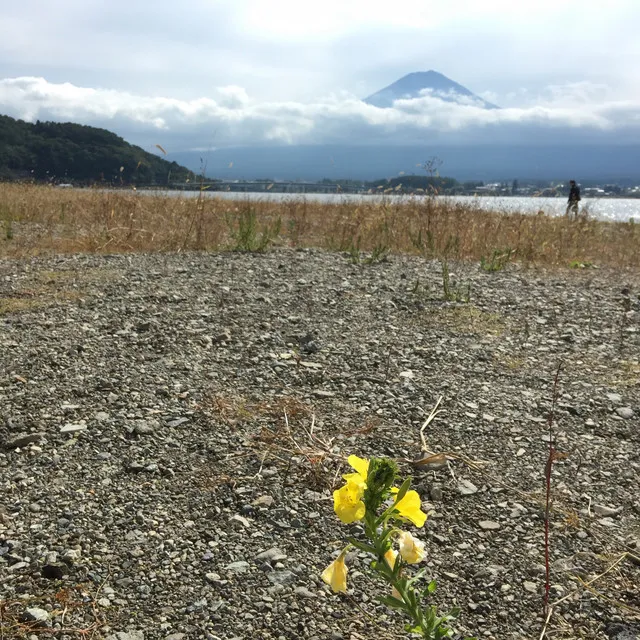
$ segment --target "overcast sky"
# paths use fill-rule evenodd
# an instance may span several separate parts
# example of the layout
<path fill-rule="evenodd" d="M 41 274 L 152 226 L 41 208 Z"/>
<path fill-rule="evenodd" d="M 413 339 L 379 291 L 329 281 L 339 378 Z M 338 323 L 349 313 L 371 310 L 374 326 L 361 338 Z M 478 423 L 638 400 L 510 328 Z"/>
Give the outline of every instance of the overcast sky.
<path fill-rule="evenodd" d="M 233 127 L 263 138 L 293 142 L 318 129 L 319 112 L 325 128 L 331 119 L 366 120 L 368 126 L 404 126 L 409 110 L 417 127 L 415 108 L 384 116 L 360 109 L 352 103 L 413 71 L 438 70 L 486 99 L 515 110 L 505 118 L 558 122 L 576 119 L 600 128 L 639 125 L 640 81 L 639 0 L 409 0 L 322 0 L 185 0 L 179 3 L 162 0 L 57 0 L 24 0 L 3 6 L 0 18 L 0 111 L 17 117 L 71 119 L 133 132 L 154 127 L 173 132 L 203 126 L 244 143 L 248 135 L 229 134 Z M 421 126 L 434 126 L 434 103 L 422 101 Z M 455 122 L 486 121 L 486 114 L 456 113 Z M 277 118 L 286 111 L 290 119 Z"/>

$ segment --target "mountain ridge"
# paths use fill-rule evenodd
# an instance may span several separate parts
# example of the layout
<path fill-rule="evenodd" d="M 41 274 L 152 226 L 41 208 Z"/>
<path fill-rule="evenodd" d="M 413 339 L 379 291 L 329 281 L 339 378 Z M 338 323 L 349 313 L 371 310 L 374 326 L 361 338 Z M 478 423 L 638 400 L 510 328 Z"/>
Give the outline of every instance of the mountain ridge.
<path fill-rule="evenodd" d="M 192 178 L 194 174 L 184 167 L 175 162 L 168 161 L 126 141 L 115 133 L 106 129 L 72 123 L 40 122 L 31 123 L 0 114 L 0 179 L 34 178 L 38 180 L 90 183 L 101 182 L 116 184 L 166 184 L 169 178 L 180 180 Z"/>

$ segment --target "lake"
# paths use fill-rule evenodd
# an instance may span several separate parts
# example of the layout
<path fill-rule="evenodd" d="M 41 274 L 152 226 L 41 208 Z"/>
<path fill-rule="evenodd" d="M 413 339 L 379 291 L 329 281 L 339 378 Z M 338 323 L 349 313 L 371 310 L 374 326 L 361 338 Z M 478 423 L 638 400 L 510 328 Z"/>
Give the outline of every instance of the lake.
<path fill-rule="evenodd" d="M 515 212 L 534 213 L 541 211 L 548 215 L 556 216 L 565 214 L 567 203 L 566 198 L 477 196 L 442 196 L 450 200 L 472 204 L 483 209 L 511 213 Z M 338 203 L 348 201 L 380 201 L 386 200 L 405 202 L 426 197 L 424 196 L 392 196 L 361 194 L 293 194 L 254 192 L 219 192 L 205 191 L 206 196 L 231 200 L 274 201 L 304 200 L 312 202 Z M 640 219 L 640 199 L 606 198 L 588 198 L 581 201 L 581 210 L 586 210 L 589 216 L 605 220 L 620 221 L 627 221 L 631 218 Z M 138 193 L 169 195 L 179 197 L 198 197 L 199 191 L 141 191 Z"/>

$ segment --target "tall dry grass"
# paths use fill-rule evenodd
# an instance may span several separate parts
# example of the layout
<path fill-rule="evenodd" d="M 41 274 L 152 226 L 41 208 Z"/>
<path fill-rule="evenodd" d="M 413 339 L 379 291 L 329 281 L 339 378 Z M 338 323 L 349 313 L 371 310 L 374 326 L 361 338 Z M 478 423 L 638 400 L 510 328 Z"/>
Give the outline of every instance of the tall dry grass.
<path fill-rule="evenodd" d="M 42 186 L 0 183 L 0 256 L 22 256 L 53 252 L 70 253 L 169 252 L 187 250 L 225 250 L 243 247 L 240 237 L 245 233 L 263 234 L 256 245 L 311 246 L 344 251 L 421 253 L 427 257 L 475 260 L 507 248 L 515 251 L 515 260 L 561 266 L 576 262 L 616 266 L 638 266 L 640 262 L 640 234 L 634 222 L 577 221 L 540 215 L 495 213 L 482 210 L 470 204 L 437 198 L 401 201 L 391 198 L 383 202 L 349 200 L 327 204 L 294 199 L 279 202 L 271 201 L 228 200 L 211 197 L 179 197 L 121 191 L 65 190 Z"/>

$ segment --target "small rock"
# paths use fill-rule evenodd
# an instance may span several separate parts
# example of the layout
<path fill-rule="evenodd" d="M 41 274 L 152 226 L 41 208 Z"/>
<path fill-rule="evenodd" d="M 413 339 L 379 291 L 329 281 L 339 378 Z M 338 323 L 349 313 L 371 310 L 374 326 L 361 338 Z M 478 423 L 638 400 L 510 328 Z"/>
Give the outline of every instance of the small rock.
<path fill-rule="evenodd" d="M 313 393 L 314 396 L 320 398 L 330 398 L 335 396 L 335 392 L 330 391 L 326 390 L 315 390 Z"/>
<path fill-rule="evenodd" d="M 231 517 L 231 521 L 239 523 L 241 525 L 246 528 L 250 528 L 251 524 L 248 519 L 240 515 L 236 514 L 235 515 Z"/>
<path fill-rule="evenodd" d="M 479 524 L 480 528 L 486 531 L 489 531 L 496 530 L 500 528 L 500 524 L 494 521 L 490 521 L 486 520 L 484 521 L 480 521 Z"/>
<path fill-rule="evenodd" d="M 6 449 L 14 449 L 23 447 L 29 444 L 41 441 L 45 436 L 45 434 L 40 432 L 35 433 L 25 433 L 19 434 L 13 437 L 6 440 L 4 445 Z"/>
<path fill-rule="evenodd" d="M 624 419 L 631 419 L 634 415 L 634 410 L 629 407 L 621 407 L 616 409 L 616 414 Z"/>
<path fill-rule="evenodd" d="M 472 495 L 478 492 L 478 487 L 471 482 L 465 479 L 461 479 L 458 484 L 458 490 L 461 495 Z"/>
<path fill-rule="evenodd" d="M 35 607 L 31 607 L 26 609 L 23 616 L 24 620 L 28 622 L 37 623 L 37 626 L 49 626 L 50 616 L 49 612 L 43 609 Z"/>
<path fill-rule="evenodd" d="M 174 633 L 167 636 L 166 636 L 165 640 L 182 640 L 186 637 L 184 633 Z"/>
<path fill-rule="evenodd" d="M 133 430 L 133 433 L 137 435 L 149 435 L 154 433 L 154 427 L 147 423 L 143 422 L 136 425 Z"/>
<path fill-rule="evenodd" d="M 525 590 L 531 593 L 537 593 L 538 589 L 536 584 L 532 582 L 528 581 L 524 581 L 523 586 Z"/>
<path fill-rule="evenodd" d="M 81 553 L 78 549 L 68 549 L 63 553 L 62 558 L 65 561 L 70 563 L 77 562 L 79 559 L 80 561 Z"/>
<path fill-rule="evenodd" d="M 248 562 L 244 561 L 236 561 L 229 564 L 225 567 L 226 570 L 233 573 L 245 573 L 249 570 L 250 566 Z"/>
<path fill-rule="evenodd" d="M 316 594 L 315 594 L 308 589 L 308 588 L 303 586 L 299 586 L 294 589 L 294 593 L 302 597 L 311 599 L 316 597 Z"/>
<path fill-rule="evenodd" d="M 612 402 L 612 403 L 619 404 L 622 402 L 622 397 L 620 394 L 616 393 L 608 393 L 607 396 L 608 400 Z"/>
<path fill-rule="evenodd" d="M 296 577 L 294 573 L 290 571 L 286 570 L 282 570 L 267 574 L 267 576 L 270 582 L 275 585 L 287 585 L 292 584 L 296 581 Z"/>
<path fill-rule="evenodd" d="M 78 424 L 68 423 L 60 428 L 60 433 L 65 433 L 69 434 L 71 433 L 75 433 L 87 430 L 87 425 L 80 423 Z"/>
<path fill-rule="evenodd" d="M 622 507 L 615 508 L 602 505 L 595 504 L 591 506 L 593 511 L 597 516 L 604 517 L 612 517 L 617 515 L 622 512 Z"/>
<path fill-rule="evenodd" d="M 255 507 L 259 507 L 261 506 L 268 507 L 272 506 L 274 502 L 274 498 L 269 495 L 263 495 L 254 500 L 251 504 Z"/>
<path fill-rule="evenodd" d="M 130 632 L 117 632 L 107 637 L 106 640 L 144 640 L 144 631 L 132 631 Z"/>
<path fill-rule="evenodd" d="M 287 555 L 282 552 L 281 550 L 276 547 L 271 548 L 262 552 L 256 556 L 256 561 L 268 561 L 273 563 L 278 562 L 287 559 Z"/>
<path fill-rule="evenodd" d="M 167 426 L 172 427 L 176 427 L 180 426 L 185 423 L 189 422 L 189 418 L 183 417 L 177 417 L 166 422 Z"/>
<path fill-rule="evenodd" d="M 99 599 L 98 598 L 97 604 L 102 607 L 104 608 L 108 608 L 111 606 L 111 602 L 108 598 L 104 597 Z"/>
<path fill-rule="evenodd" d="M 441 487 L 439 486 L 433 486 L 430 490 L 430 497 L 433 501 L 440 502 L 443 500 L 443 491 Z"/>

